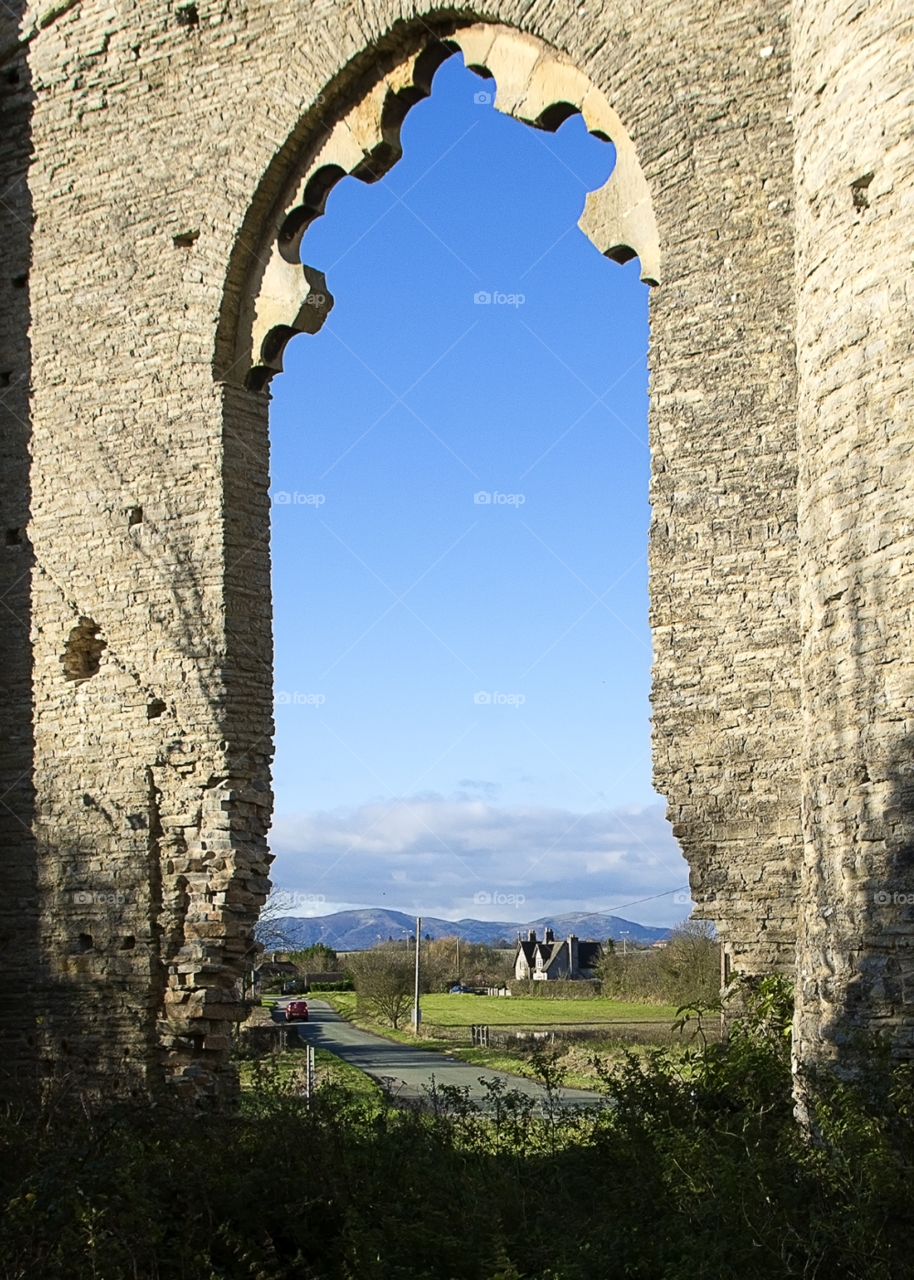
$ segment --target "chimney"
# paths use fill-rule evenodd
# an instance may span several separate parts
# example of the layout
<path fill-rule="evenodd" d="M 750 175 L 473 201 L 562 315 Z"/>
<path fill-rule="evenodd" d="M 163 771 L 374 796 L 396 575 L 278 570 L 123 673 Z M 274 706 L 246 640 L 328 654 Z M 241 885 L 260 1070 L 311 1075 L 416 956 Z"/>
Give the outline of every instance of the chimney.
<path fill-rule="evenodd" d="M 549 943 L 554 942 L 554 931 L 550 928 L 546 928 L 544 932 L 544 942 Z"/>
<path fill-rule="evenodd" d="M 536 929 L 531 929 L 528 933 L 528 941 L 532 942 L 536 942 Z"/>
<path fill-rule="evenodd" d="M 580 973 L 579 960 L 579 941 L 576 935 L 572 934 L 568 936 L 569 961 L 570 965 L 570 975 L 573 979 Z"/>

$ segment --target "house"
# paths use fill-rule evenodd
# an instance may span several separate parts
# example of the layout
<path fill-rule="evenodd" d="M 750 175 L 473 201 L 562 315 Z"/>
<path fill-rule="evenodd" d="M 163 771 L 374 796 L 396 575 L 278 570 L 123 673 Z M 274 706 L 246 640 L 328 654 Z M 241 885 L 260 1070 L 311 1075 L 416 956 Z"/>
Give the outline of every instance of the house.
<path fill-rule="evenodd" d="M 514 978 L 519 979 L 548 980 L 578 980 L 591 979 L 595 976 L 594 971 L 602 955 L 602 945 L 593 941 L 581 941 L 573 934 L 562 940 L 556 940 L 553 929 L 545 928 L 543 940 L 538 942 L 535 930 L 530 930 L 526 939 L 518 937 L 514 966 Z"/>
<path fill-rule="evenodd" d="M 296 965 L 287 961 L 274 960 L 262 963 L 254 968 L 252 974 L 253 994 L 258 995 L 262 992 L 265 986 L 275 985 L 277 981 L 290 982 L 298 978 L 299 971 Z"/>

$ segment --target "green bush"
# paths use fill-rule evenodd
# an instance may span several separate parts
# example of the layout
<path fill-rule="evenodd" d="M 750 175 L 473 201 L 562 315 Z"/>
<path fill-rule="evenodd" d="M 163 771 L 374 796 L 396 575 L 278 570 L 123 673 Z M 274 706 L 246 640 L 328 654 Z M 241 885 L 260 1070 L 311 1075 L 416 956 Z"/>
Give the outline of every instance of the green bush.
<path fill-rule="evenodd" d="M 513 997 L 535 997 L 547 999 L 591 999 L 602 995 L 602 984 L 597 980 L 565 980 L 541 981 L 530 979 L 513 979 L 506 983 Z"/>
<path fill-rule="evenodd" d="M 717 996 L 720 986 L 720 947 L 708 922 L 688 920 L 672 932 L 666 946 L 662 948 L 621 952 L 617 949 L 607 950 L 599 967 L 603 995 L 614 999 L 640 1002 L 679 1005 L 701 1000 L 710 1001 Z"/>
<path fill-rule="evenodd" d="M 309 985 L 309 992 L 315 992 L 352 991 L 355 989 L 353 981 L 349 978 L 341 981 L 328 983 L 314 982 Z"/>

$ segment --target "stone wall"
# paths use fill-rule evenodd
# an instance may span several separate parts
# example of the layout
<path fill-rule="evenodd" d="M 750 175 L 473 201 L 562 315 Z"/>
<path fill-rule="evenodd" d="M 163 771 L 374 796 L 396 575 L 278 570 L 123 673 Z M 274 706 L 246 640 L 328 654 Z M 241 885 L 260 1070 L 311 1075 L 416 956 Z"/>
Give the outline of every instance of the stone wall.
<path fill-rule="evenodd" d="M 15 619 L 3 632 L 5 700 L 4 795 L 3 942 L 11 974 L 2 1019 L 11 1062 L 142 1089 L 165 1079 L 202 1097 L 232 1092 L 226 1029 L 240 1014 L 232 995 L 267 886 L 272 741 L 267 390 L 287 336 L 320 322 L 303 304 L 320 276 L 296 276 L 290 210 L 319 212 L 320 192 L 302 185 L 330 130 L 344 127 L 374 168 L 395 161 L 399 120 L 433 72 L 438 48 L 481 20 L 519 31 L 522 54 L 504 53 L 495 77 L 538 75 L 544 111 L 578 74 L 609 106 L 625 180 L 593 207 L 587 233 L 612 257 L 637 252 L 651 292 L 652 603 L 655 775 L 689 862 L 700 911 L 717 921 L 733 965 L 752 971 L 793 966 L 805 812 L 808 901 L 847 899 L 843 869 L 874 802 L 904 848 L 904 576 L 899 555 L 908 478 L 888 424 L 910 393 L 894 370 L 910 353 L 891 323 L 911 267 L 893 219 L 911 218 L 901 125 L 912 74 L 894 46 L 883 95 L 878 48 L 891 46 L 895 8 L 886 0 L 858 21 L 799 0 L 791 35 L 789 7 L 772 3 L 566 5 L 501 0 L 484 12 L 416 9 L 409 3 L 165 4 L 79 2 L 63 12 L 23 14 L 17 50 L 7 22 L 3 39 L 3 108 L 4 224 L 0 376 L 11 369 L 2 499 L 8 529 L 28 531 L 2 550 Z M 837 654 L 816 608 L 843 609 L 838 561 L 870 584 Z M 831 763 L 859 728 L 864 708 L 883 773 L 843 772 L 837 789 Z M 820 1053 L 821 982 L 804 1005 L 810 1054 Z M 801 544 L 798 539 L 796 334 L 800 341 Z M 870 210 L 854 224 L 847 207 L 869 167 Z M 857 306 L 855 278 L 864 278 L 867 322 L 831 323 Z M 793 191 L 800 197 L 796 320 Z M 845 947 L 836 982 L 845 986 L 856 961 Z M 818 922 L 802 943 L 824 956 Z M 842 513 L 823 527 L 824 502 Z M 817 66 L 835 87 L 820 95 Z M 794 142 L 791 87 L 800 103 Z"/>
<path fill-rule="evenodd" d="M 889 1031 L 898 1052 L 910 1057 L 914 1046 L 914 656 L 911 643 L 914 596 L 914 388 L 912 384 L 914 276 L 914 18 L 908 5 L 890 2 L 847 7 L 823 0 L 799 5 L 793 33 L 796 134 L 798 347 L 800 376 L 799 435 L 802 466 L 799 496 L 804 690 L 804 883 L 801 903 L 796 1051 L 800 1061 L 833 1062 L 852 1072 L 868 1050 L 851 1042 L 855 1031 Z"/>

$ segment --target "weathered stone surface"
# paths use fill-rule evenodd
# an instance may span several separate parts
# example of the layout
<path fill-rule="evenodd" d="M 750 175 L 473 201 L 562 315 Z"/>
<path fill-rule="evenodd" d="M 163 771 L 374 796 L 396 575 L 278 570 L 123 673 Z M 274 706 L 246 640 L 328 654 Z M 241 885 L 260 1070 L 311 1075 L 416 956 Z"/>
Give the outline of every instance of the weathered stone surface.
<path fill-rule="evenodd" d="M 872 911 L 868 893 L 911 889 L 910 614 L 910 330 L 912 21 L 895 0 L 843 11 L 828 0 L 697 5 L 675 0 L 573 6 L 502 0 L 485 10 L 423 11 L 411 3 L 151 4 L 101 6 L 85 0 L 48 19 L 6 7 L 0 19 L 3 177 L 0 334 L 4 643 L 0 757 L 4 1063 L 25 1077 L 41 1062 L 142 1089 L 166 1080 L 196 1095 L 231 1093 L 227 1028 L 240 1015 L 231 995 L 265 891 L 272 741 L 267 389 L 291 333 L 315 331 L 332 303 L 333 283 L 308 256 L 306 228 L 343 172 L 373 180 L 399 158 L 399 124 L 447 54 L 496 76 L 499 108 L 548 128 L 572 108 L 617 144 L 616 172 L 588 201 L 581 225 L 603 253 L 639 257 L 651 294 L 652 605 L 655 775 L 688 858 L 700 910 L 717 921 L 734 967 L 791 970 L 800 936 L 800 1054 L 849 1059 L 836 1031 L 839 1015 L 908 1036 L 910 906 Z"/>

